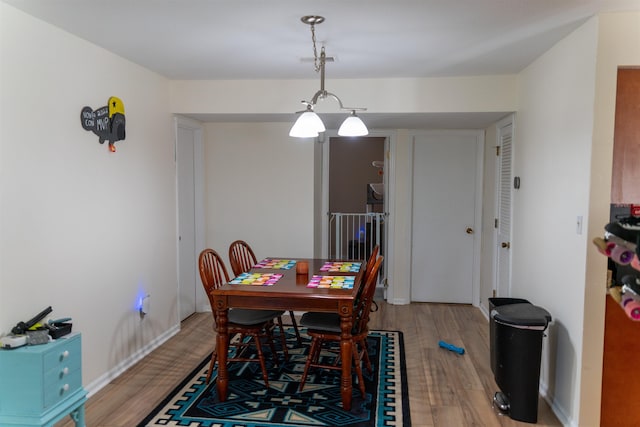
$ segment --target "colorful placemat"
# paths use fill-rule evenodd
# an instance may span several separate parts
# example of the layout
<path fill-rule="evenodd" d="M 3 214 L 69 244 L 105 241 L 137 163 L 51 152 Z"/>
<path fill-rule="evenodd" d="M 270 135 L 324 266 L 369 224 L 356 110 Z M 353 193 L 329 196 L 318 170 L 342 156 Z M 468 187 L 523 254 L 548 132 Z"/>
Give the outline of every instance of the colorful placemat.
<path fill-rule="evenodd" d="M 241 274 L 229 282 L 229 284 L 241 284 L 246 285 L 265 286 L 269 286 L 274 284 L 283 276 L 282 274 L 260 273 L 247 273 L 249 272 Z"/>
<path fill-rule="evenodd" d="M 273 269 L 290 270 L 295 266 L 296 262 L 295 260 L 281 259 L 270 259 L 268 258 L 261 261 L 252 268 L 267 269 Z"/>
<path fill-rule="evenodd" d="M 320 271 L 325 272 L 344 272 L 355 273 L 359 272 L 362 264 L 361 262 L 326 262 L 320 269 Z"/>
<path fill-rule="evenodd" d="M 317 288 L 346 289 L 353 289 L 355 280 L 355 276 L 333 276 L 313 275 L 306 287 Z"/>

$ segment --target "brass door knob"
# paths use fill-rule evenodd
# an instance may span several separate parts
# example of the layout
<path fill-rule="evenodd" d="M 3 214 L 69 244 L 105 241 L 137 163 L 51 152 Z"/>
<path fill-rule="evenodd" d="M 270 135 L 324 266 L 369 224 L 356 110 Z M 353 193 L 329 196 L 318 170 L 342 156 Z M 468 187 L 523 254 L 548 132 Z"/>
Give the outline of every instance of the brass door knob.
<path fill-rule="evenodd" d="M 509 249 L 510 247 L 510 242 L 502 242 L 501 245 L 502 248 L 506 248 Z"/>
<path fill-rule="evenodd" d="M 469 227 L 467 227 L 465 231 L 466 231 L 467 234 L 473 234 L 474 232 L 473 228 Z"/>

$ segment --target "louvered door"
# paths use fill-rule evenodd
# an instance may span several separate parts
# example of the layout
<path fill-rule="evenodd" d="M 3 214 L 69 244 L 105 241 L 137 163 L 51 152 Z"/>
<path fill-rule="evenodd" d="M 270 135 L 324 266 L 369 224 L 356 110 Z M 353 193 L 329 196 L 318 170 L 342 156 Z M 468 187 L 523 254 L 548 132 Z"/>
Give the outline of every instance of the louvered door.
<path fill-rule="evenodd" d="M 496 284 L 496 296 L 510 296 L 511 261 L 511 249 L 512 187 L 512 157 L 513 123 L 511 119 L 498 125 L 499 156 L 498 165 L 497 231 Z"/>

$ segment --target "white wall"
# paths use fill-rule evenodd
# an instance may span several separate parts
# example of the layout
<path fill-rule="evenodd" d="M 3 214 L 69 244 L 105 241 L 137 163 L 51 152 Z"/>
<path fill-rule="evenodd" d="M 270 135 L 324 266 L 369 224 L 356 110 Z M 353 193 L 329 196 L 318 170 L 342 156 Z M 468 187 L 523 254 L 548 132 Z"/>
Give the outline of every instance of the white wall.
<path fill-rule="evenodd" d="M 331 90 L 345 99 L 357 100 L 358 105 L 367 105 L 367 113 L 477 112 L 514 111 L 517 104 L 515 75 L 466 77 L 387 79 L 334 79 L 330 81 Z M 293 112 L 305 93 L 311 96 L 317 89 L 317 80 L 282 80 L 244 81 L 170 81 L 172 111 L 181 114 L 291 114 L 291 123 L 294 118 Z M 392 184 L 397 186 L 393 206 L 389 207 L 391 214 L 390 220 L 394 233 L 388 248 L 394 248 L 393 257 L 388 259 L 394 264 L 388 266 L 389 278 L 388 301 L 398 304 L 410 303 L 409 256 L 411 226 L 410 190 L 411 178 L 406 174 L 411 167 L 410 133 L 401 129 L 397 134 L 397 144 L 393 144 L 392 159 L 397 158 L 398 164 L 393 171 Z M 290 123 L 283 123 L 281 128 L 275 128 L 275 123 L 268 125 L 278 133 L 270 134 L 267 129 L 254 132 L 281 144 L 283 139 L 287 139 Z M 318 112 L 331 111 L 336 106 L 319 104 Z M 315 163 L 317 173 L 321 158 L 321 153 L 317 153 Z M 207 234 L 209 244 L 219 243 L 210 240 L 211 230 Z M 306 208 L 313 209 L 312 199 Z M 211 195 L 218 193 L 207 192 L 211 204 Z M 242 129 L 246 125 L 230 125 Z M 304 191 L 311 191 L 312 186 L 307 186 Z M 320 212 L 317 206 L 313 214 Z M 320 235 L 316 232 L 316 244 Z M 235 216 L 226 216 L 235 221 Z M 210 123 L 209 128 L 218 126 Z M 309 161 L 306 167 L 313 167 Z M 214 139 L 207 137 L 209 143 Z M 316 207 L 320 200 L 315 200 Z"/>
<path fill-rule="evenodd" d="M 174 146 L 167 80 L 0 2 L 0 54 L 2 63 L 0 113 L 0 175 L 0 335 L 7 334 L 16 322 L 27 320 L 51 304 L 54 317 L 73 317 L 73 330 L 83 333 L 83 381 L 85 385 L 97 384 L 153 342 L 177 327 L 176 294 L 176 212 Z M 80 111 L 85 105 L 94 108 L 105 106 L 110 96 L 117 96 L 123 101 L 126 115 L 126 139 L 115 144 L 117 152 L 110 153 L 106 144 L 99 145 L 98 136 L 81 128 Z M 150 314 L 142 321 L 135 309 L 136 299 L 143 292 L 152 296 Z"/>
<path fill-rule="evenodd" d="M 617 75 L 617 67 L 622 66 L 640 66 L 640 13 L 613 13 L 600 15 L 597 55 L 593 140 L 591 164 L 589 215 L 588 232 L 589 240 L 597 236 L 602 236 L 604 226 L 609 220 L 609 206 L 611 198 L 611 180 Z M 600 420 L 600 405 L 603 351 L 605 303 L 606 260 L 592 245 L 588 245 L 586 253 L 586 276 L 583 337 L 580 400 L 580 425 L 589 425 L 590 420 Z M 640 375 L 637 370 L 630 370 L 628 381 L 639 381 Z"/>
<path fill-rule="evenodd" d="M 314 257 L 314 141 L 307 139 L 292 138 L 288 136 L 290 123 L 210 123 L 205 125 L 205 189 L 206 245 L 222 254 L 229 270 L 228 255 L 229 244 L 238 238 L 249 243 L 259 259 L 267 257 Z"/>
<path fill-rule="evenodd" d="M 522 186 L 514 195 L 513 270 L 513 296 L 526 298 L 548 310 L 554 319 L 544 346 L 541 382 L 557 414 L 569 425 L 582 426 L 599 425 L 606 259 L 597 253 L 589 241 L 602 234 L 609 208 L 616 69 L 618 65 L 640 64 L 639 14 L 614 14 L 592 19 L 539 58 L 520 74 L 518 116 L 515 141 L 514 174 L 522 178 Z M 583 216 L 582 233 L 576 233 L 577 216 Z"/>
<path fill-rule="evenodd" d="M 577 216 L 588 222 L 589 185 L 591 156 L 597 34 L 597 20 L 592 19 L 539 58 L 520 74 L 520 102 L 516 129 L 513 174 L 521 177 L 521 188 L 513 193 L 514 215 L 512 245 L 512 296 L 525 298 L 549 311 L 553 318 L 548 337 L 544 342 L 541 382 L 558 410 L 573 423 L 578 420 L 580 372 L 584 308 L 585 256 L 588 240 L 586 226 L 580 235 L 576 231 Z"/>
<path fill-rule="evenodd" d="M 516 103 L 516 75 L 496 76 L 387 79 L 333 79 L 326 83 L 332 92 L 336 93 L 349 105 L 355 103 L 367 107 L 367 113 L 468 112 L 496 112 L 513 111 Z M 317 89 L 318 80 L 243 80 L 239 81 L 171 81 L 171 95 L 173 112 L 185 114 L 290 114 L 293 122 L 295 109 L 300 109 L 300 100 L 313 95 Z M 319 112 L 338 112 L 337 107 L 333 102 L 319 103 L 315 110 Z"/>

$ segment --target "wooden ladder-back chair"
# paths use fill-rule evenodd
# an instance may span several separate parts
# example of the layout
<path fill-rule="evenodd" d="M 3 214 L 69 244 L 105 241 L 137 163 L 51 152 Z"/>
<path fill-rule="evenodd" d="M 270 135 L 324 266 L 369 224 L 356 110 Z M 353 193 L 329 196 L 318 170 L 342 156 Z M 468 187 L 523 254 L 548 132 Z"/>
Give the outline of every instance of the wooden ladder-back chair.
<path fill-rule="evenodd" d="M 365 265 L 365 272 L 363 276 L 363 283 L 366 283 L 368 278 L 372 271 L 375 263 L 377 259 L 380 247 L 379 245 L 374 246 L 370 255 Z M 361 286 L 359 290 L 358 294 L 356 298 L 359 299 L 362 292 L 365 286 Z"/>
<path fill-rule="evenodd" d="M 365 265 L 365 271 L 362 279 L 363 283 L 366 283 L 368 278 L 372 271 L 378 256 L 379 250 L 379 245 L 376 245 L 373 249 Z M 359 300 L 365 286 L 361 286 L 358 291 L 356 298 L 356 302 Z M 328 315 L 325 312 L 324 314 L 316 312 L 308 312 L 311 313 L 319 313 L 317 314 L 312 314 L 304 313 L 308 316 L 318 316 L 320 317 Z"/>
<path fill-rule="evenodd" d="M 257 264 L 257 259 L 254 252 L 247 242 L 242 240 L 237 240 L 232 242 L 229 248 L 229 257 L 233 274 L 237 276 L 250 270 L 253 266 Z M 302 344 L 300 335 L 294 313 L 291 309 L 289 312 L 291 320 L 291 324 L 294 329 L 298 345 Z M 284 329 L 282 331 L 284 335 Z"/>
<path fill-rule="evenodd" d="M 364 279 L 362 279 L 366 282 L 367 277 L 368 277 L 372 270 L 379 253 L 380 245 L 375 245 L 377 246 L 374 246 L 365 266 L 366 270 L 365 271 Z"/>
<path fill-rule="evenodd" d="M 256 362 L 260 364 L 265 384 L 268 388 L 268 377 L 261 339 L 267 339 L 274 358 L 276 357 L 276 351 L 273 341 L 273 334 L 274 320 L 281 315 L 283 311 L 267 310 L 259 310 L 231 308 L 228 313 L 228 331 L 230 339 L 229 347 L 236 347 L 235 356 L 227 358 L 228 362 Z M 212 291 L 229 281 L 229 276 L 223 261 L 219 254 L 211 249 L 205 249 L 199 255 L 199 270 L 204 289 L 209 299 L 213 313 L 214 321 L 214 328 L 217 328 L 218 321 Z M 217 349 L 213 350 L 206 382 L 209 383 L 217 357 Z M 255 344 L 258 358 L 244 357 L 244 353 L 251 343 Z M 236 334 L 240 334 L 240 340 L 232 340 Z M 286 359 L 286 346 L 283 341 L 283 349 Z M 251 337 L 247 341 L 245 337 Z"/>
<path fill-rule="evenodd" d="M 371 374 L 372 368 L 367 351 L 368 324 L 377 282 L 378 272 L 384 257 L 378 256 L 365 283 L 360 296 L 354 304 L 353 315 L 352 344 L 353 361 L 361 394 L 365 398 L 365 388 L 361 365 L 363 361 L 367 370 Z M 299 390 L 302 392 L 310 367 L 338 370 L 342 369 L 339 363 L 339 352 L 335 364 L 329 365 L 320 363 L 320 356 L 323 343 L 328 342 L 341 342 L 341 324 L 339 315 L 335 313 L 325 313 L 309 312 L 302 315 L 301 325 L 308 328 L 307 333 L 312 339 L 311 345 L 300 384 Z M 351 361 L 342 361 L 342 363 L 351 363 Z"/>
<path fill-rule="evenodd" d="M 366 283 L 369 276 L 371 274 L 379 253 L 380 247 L 379 245 L 375 245 L 369 257 L 365 266 L 365 273 L 363 277 L 363 282 Z M 358 294 L 357 299 L 359 299 L 364 287 L 361 287 Z M 377 311 L 378 307 L 374 300 L 373 303 L 376 308 L 372 308 L 372 311 Z M 377 276 L 376 278 L 376 282 L 373 286 L 377 286 Z"/>

